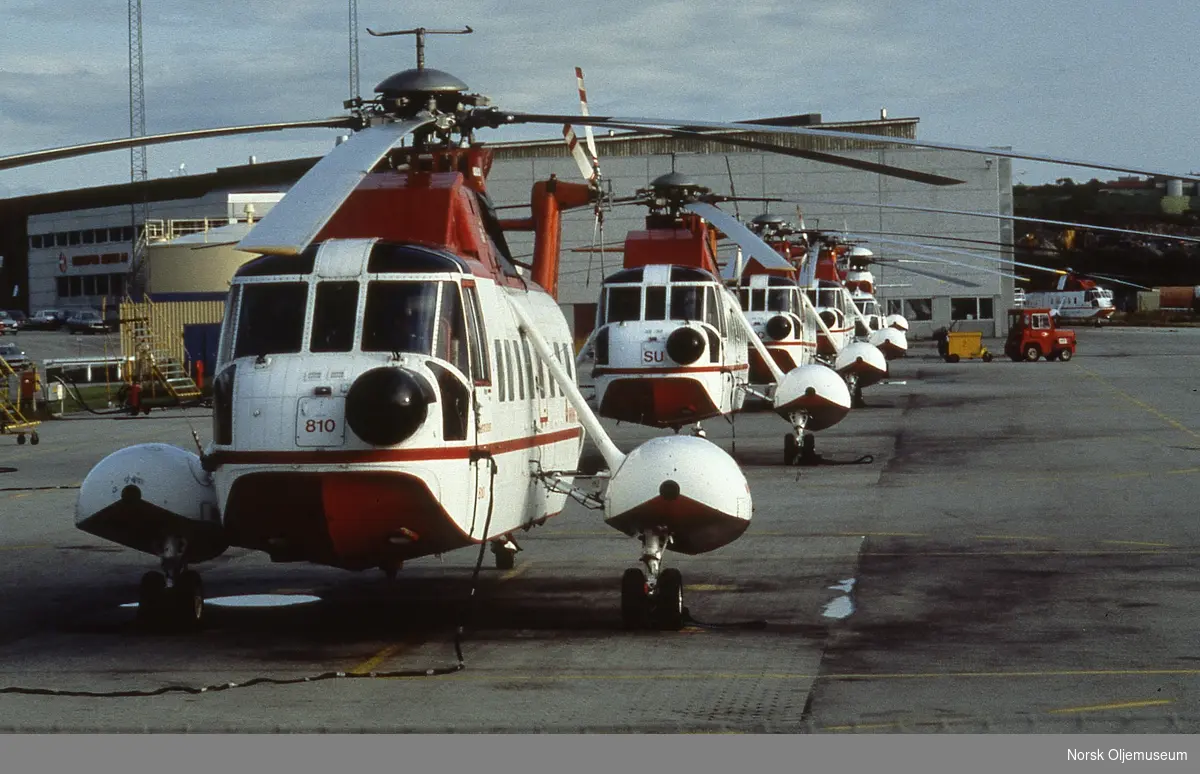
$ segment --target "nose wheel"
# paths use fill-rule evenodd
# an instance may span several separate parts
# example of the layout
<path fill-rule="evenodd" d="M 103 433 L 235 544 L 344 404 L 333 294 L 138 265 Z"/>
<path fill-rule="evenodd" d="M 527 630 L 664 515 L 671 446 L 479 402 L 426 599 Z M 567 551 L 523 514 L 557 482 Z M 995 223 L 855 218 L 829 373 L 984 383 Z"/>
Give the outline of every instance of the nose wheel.
<path fill-rule="evenodd" d="M 657 530 L 648 530 L 641 536 L 646 549 L 642 557 L 647 569 L 629 568 L 623 574 L 621 584 L 621 611 L 623 627 L 627 629 L 654 629 L 674 631 L 682 628 L 687 612 L 683 602 L 683 583 L 680 571 L 674 568 L 661 569 L 661 556 L 669 539 L 664 532 Z"/>
<path fill-rule="evenodd" d="M 139 623 L 151 629 L 161 631 L 184 631 L 198 629 L 203 621 L 204 605 L 203 584 L 198 573 L 187 568 L 183 560 L 183 541 L 176 538 L 166 540 L 163 550 L 162 572 L 147 572 L 140 582 L 137 616 Z"/>

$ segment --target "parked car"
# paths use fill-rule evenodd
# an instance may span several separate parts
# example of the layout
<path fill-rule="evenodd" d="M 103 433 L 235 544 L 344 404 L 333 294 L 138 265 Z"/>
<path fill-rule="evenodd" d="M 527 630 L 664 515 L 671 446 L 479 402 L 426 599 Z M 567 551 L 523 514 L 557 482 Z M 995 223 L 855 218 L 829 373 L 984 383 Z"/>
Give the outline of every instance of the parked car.
<path fill-rule="evenodd" d="M 20 330 L 21 324 L 6 311 L 0 311 L 0 335 L 10 334 L 15 336 Z"/>
<path fill-rule="evenodd" d="M 3 358 L 13 370 L 19 371 L 23 368 L 30 362 L 24 351 L 19 348 L 19 346 L 13 343 L 2 343 L 0 346 L 0 358 Z"/>
<path fill-rule="evenodd" d="M 6 310 L 7 315 L 16 320 L 20 328 L 24 328 L 27 323 L 27 316 L 22 310 Z"/>
<path fill-rule="evenodd" d="M 91 310 L 82 310 L 74 313 L 67 319 L 65 325 L 70 333 L 103 333 L 112 330 L 110 326 L 98 312 Z"/>
<path fill-rule="evenodd" d="M 45 309 L 36 311 L 26 322 L 24 327 L 31 330 L 37 329 L 40 330 L 56 330 L 61 328 L 64 324 L 66 319 L 69 315 L 65 310 L 53 309 Z"/>

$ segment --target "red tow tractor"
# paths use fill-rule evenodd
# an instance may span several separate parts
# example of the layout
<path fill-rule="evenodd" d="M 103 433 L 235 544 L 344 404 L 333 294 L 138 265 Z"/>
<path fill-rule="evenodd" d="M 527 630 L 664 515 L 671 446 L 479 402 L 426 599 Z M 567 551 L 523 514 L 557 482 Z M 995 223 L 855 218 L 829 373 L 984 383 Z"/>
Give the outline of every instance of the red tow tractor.
<path fill-rule="evenodd" d="M 1044 356 L 1047 361 L 1058 360 L 1064 362 L 1068 361 L 1073 357 L 1076 347 L 1076 337 L 1074 331 L 1056 328 L 1054 318 L 1049 308 L 1020 308 L 1008 310 L 1009 330 L 1004 352 L 1014 361 L 1026 360 L 1032 362 Z"/>

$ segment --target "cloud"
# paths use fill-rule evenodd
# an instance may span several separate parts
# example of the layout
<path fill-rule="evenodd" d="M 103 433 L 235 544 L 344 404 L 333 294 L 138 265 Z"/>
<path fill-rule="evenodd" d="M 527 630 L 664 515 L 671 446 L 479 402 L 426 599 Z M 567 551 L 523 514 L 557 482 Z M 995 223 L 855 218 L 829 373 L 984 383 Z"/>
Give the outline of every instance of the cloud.
<path fill-rule="evenodd" d="M 802 4 L 773 0 L 736 4 L 707 0 L 551 4 L 529 0 L 450 0 L 412 12 L 382 0 L 359 0 L 359 28 L 476 28 L 471 36 L 428 36 L 427 64 L 450 72 L 506 109 L 573 113 L 577 109 L 573 66 L 585 68 L 593 113 L 731 119 L 820 111 L 827 120 L 871 119 L 884 106 L 892 116 L 920 116 L 922 136 L 966 144 L 1006 144 L 1030 150 L 1179 168 L 1196 165 L 1188 123 L 1198 96 L 1181 53 L 1195 48 L 1183 20 L 1196 17 L 1192 3 L 1162 0 L 1131 15 L 1121 0 L 1023 0 L 977 5 L 938 0 L 909 5 L 875 0 L 810 0 Z M 346 4 L 314 0 L 210 1 L 159 0 L 143 5 L 146 118 L 148 132 L 337 115 L 349 94 Z M 124 135 L 129 131 L 126 2 L 61 0 L 53 15 L 40 3 L 11 0 L 6 6 L 6 41 L 0 49 L 0 154 Z M 291 139 L 280 135 L 198 142 L 149 152 L 151 159 L 185 157 L 190 173 L 241 162 L 249 155 L 284 158 L 321 153 L 332 144 L 333 132 L 309 132 Z M 43 190 L 127 180 L 128 155 L 108 154 L 108 158 L 0 173 L 0 185 Z M 366 93 L 391 72 L 414 66 L 412 37 L 375 38 L 359 31 L 361 80 Z M 527 129 L 498 136 L 555 136 L 556 131 Z"/>

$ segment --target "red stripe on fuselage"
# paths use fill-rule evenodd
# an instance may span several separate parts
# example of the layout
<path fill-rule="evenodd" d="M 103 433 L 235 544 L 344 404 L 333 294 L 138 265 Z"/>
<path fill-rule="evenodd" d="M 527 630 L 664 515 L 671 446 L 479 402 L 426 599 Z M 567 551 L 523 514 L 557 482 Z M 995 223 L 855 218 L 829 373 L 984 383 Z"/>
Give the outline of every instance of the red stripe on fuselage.
<path fill-rule="evenodd" d="M 230 464 L 342 464 L 427 461 L 457 459 L 467 459 L 474 450 L 498 455 L 569 440 L 582 436 L 582 428 L 576 427 L 569 429 L 474 446 L 455 446 L 416 448 L 313 451 L 217 451 L 210 457 L 217 465 Z"/>
<path fill-rule="evenodd" d="M 665 374 L 674 375 L 700 373 L 730 372 L 748 369 L 748 363 L 729 366 L 675 367 L 653 368 L 613 368 L 601 367 L 593 369 L 593 377 L 608 375 L 652 375 Z"/>

